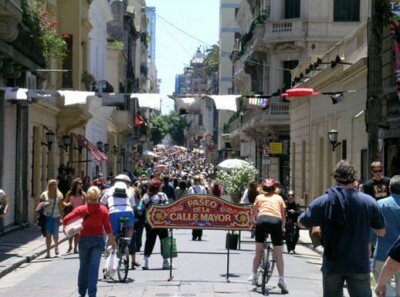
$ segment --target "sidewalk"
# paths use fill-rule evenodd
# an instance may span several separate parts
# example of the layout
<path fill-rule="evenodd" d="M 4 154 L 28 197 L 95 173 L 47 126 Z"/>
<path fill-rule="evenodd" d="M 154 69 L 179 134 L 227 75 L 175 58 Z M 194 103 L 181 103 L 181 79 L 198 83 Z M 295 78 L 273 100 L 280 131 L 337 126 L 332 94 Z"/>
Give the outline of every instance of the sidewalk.
<path fill-rule="evenodd" d="M 34 225 L 27 227 L 23 227 L 12 230 L 0 236 L 0 278 L 9 273 L 23 264 L 31 261 L 46 252 L 45 239 L 42 235 L 39 228 Z M 61 231 L 58 238 L 60 243 L 66 240 L 65 236 Z M 52 253 L 54 256 L 54 252 L 52 249 Z"/>
<path fill-rule="evenodd" d="M 0 278 L 9 273 L 23 264 L 29 262 L 38 257 L 46 252 L 45 239 L 36 225 L 23 228 L 15 229 L 1 236 L 0 237 Z M 323 250 L 322 247 L 313 248 L 308 234 L 308 230 L 300 230 L 300 234 L 299 243 L 321 254 Z M 67 239 L 61 231 L 59 237 L 59 242 L 61 243 Z M 54 255 L 54 250 L 52 250 L 52 255 Z"/>

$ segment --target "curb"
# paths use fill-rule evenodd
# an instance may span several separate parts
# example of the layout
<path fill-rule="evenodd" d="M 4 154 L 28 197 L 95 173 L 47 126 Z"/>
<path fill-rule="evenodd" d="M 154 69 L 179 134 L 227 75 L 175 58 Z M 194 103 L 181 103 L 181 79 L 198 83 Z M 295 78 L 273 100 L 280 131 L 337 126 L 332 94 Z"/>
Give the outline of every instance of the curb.
<path fill-rule="evenodd" d="M 2 269 L 0 271 L 0 279 L 17 268 L 26 263 L 29 263 L 40 256 L 46 253 L 46 249 L 45 244 L 44 244 L 42 249 L 39 251 L 27 256 L 25 256 L 17 261 L 13 262 L 11 265 L 7 265 Z M 69 238 L 65 237 L 61 239 L 60 239 L 58 243 L 60 244 L 67 240 Z M 54 246 L 51 247 L 54 248 Z"/>

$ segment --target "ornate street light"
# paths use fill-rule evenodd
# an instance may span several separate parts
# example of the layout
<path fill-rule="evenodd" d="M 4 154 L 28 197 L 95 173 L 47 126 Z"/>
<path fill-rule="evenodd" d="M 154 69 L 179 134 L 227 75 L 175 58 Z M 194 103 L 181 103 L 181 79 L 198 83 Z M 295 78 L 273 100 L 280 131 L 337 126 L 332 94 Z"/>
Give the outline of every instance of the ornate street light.
<path fill-rule="evenodd" d="M 332 151 L 335 151 L 335 149 L 339 144 L 340 146 L 340 142 L 336 142 L 338 141 L 338 131 L 336 130 L 330 130 L 328 133 L 328 137 L 330 142 L 332 146 Z"/>
<path fill-rule="evenodd" d="M 119 146 L 118 145 L 114 145 L 113 148 L 113 152 L 115 156 L 117 154 L 119 150 Z"/>
<path fill-rule="evenodd" d="M 109 150 L 109 145 L 110 144 L 106 143 L 104 145 L 104 152 L 107 154 Z"/>
<path fill-rule="evenodd" d="M 103 151 L 103 142 L 102 141 L 98 141 L 96 144 L 97 149 L 100 149 L 98 150 Z"/>
<path fill-rule="evenodd" d="M 66 153 L 67 152 L 69 145 L 70 147 L 71 141 L 71 137 L 69 135 L 65 135 L 63 136 L 62 137 L 63 148 L 65 149 Z"/>
<path fill-rule="evenodd" d="M 41 142 L 43 143 L 40 144 L 45 145 L 47 146 L 49 151 L 51 151 L 51 147 L 53 143 L 55 138 L 55 134 L 54 131 L 50 130 L 49 129 L 46 133 L 46 143 Z"/>

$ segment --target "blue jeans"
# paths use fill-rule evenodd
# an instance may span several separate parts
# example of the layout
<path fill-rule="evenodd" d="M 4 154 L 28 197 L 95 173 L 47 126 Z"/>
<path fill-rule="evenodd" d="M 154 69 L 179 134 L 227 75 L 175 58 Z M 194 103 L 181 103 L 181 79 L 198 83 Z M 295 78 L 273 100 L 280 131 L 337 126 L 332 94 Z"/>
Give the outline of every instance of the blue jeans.
<path fill-rule="evenodd" d="M 323 297 L 339 297 L 343 296 L 343 288 L 344 282 L 346 279 L 349 295 L 352 297 L 372 297 L 372 293 L 370 283 L 370 273 L 354 274 L 341 274 L 327 275 L 323 273 Z"/>
<path fill-rule="evenodd" d="M 94 236 L 90 236 L 86 237 L 81 237 L 79 243 L 79 254 L 80 264 L 78 278 L 78 291 L 81 296 L 85 296 L 88 290 L 89 297 L 95 297 L 97 290 L 97 284 L 99 271 L 99 267 L 102 253 L 105 245 L 105 241 L 102 237 Z"/>

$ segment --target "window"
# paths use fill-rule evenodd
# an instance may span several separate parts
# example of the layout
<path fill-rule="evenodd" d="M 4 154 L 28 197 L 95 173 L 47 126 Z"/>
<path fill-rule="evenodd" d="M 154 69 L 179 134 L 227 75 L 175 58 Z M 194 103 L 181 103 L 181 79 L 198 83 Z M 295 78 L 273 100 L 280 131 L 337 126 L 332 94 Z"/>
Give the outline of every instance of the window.
<path fill-rule="evenodd" d="M 198 125 L 201 126 L 202 126 L 203 122 L 203 118 L 202 114 L 199 114 L 198 121 Z"/>
<path fill-rule="evenodd" d="M 300 0 L 285 0 L 285 19 L 300 18 Z"/>
<path fill-rule="evenodd" d="M 334 0 L 334 21 L 337 22 L 358 22 L 360 17 L 360 0 Z"/>
<path fill-rule="evenodd" d="M 290 88 L 291 80 L 291 74 L 290 70 L 291 70 L 297 67 L 298 63 L 298 60 L 292 60 L 288 61 L 284 61 L 283 64 L 284 71 L 283 72 L 283 84 L 284 84 L 286 89 Z"/>

